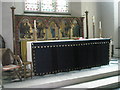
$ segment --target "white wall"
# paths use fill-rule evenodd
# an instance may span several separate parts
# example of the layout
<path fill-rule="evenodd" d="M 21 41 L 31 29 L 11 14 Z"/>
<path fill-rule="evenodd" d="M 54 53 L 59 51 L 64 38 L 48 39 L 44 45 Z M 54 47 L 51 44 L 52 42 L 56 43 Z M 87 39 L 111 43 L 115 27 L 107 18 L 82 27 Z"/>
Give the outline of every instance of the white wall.
<path fill-rule="evenodd" d="M 114 3 L 112 2 L 103 2 L 102 4 L 101 2 L 102 16 L 102 25 L 103 33 L 103 37 L 109 38 L 110 37 L 114 38 Z"/>
<path fill-rule="evenodd" d="M 15 2 L 15 8 L 16 6 L 15 13 L 16 14 L 24 14 L 24 2 Z"/>
<path fill-rule="evenodd" d="M 115 16 L 115 33 L 114 31 L 115 39 L 113 40 L 116 40 L 115 44 L 115 48 L 120 48 L 120 15 L 119 17 L 120 13 L 120 0 L 117 0 L 114 5 L 115 9 L 114 18 Z M 120 49 L 115 49 L 116 53 L 115 56 L 119 57 L 120 59 Z"/>
<path fill-rule="evenodd" d="M 118 46 L 118 39 L 119 41 L 118 36 L 119 36 L 118 31 L 118 14 L 119 16 L 118 12 L 119 8 L 118 10 L 118 1 L 116 0 L 112 0 L 115 2 L 103 2 L 101 5 L 102 11 L 102 15 L 103 29 L 103 37 L 107 37 L 107 38 L 111 37 L 113 41 L 114 49 L 114 57 L 118 57 L 118 53 L 119 54 L 117 49 L 116 49 Z"/>
<path fill-rule="evenodd" d="M 89 30 L 89 38 L 92 38 L 93 36 L 93 30 L 92 17 L 93 15 L 95 18 L 95 36 L 96 38 L 100 36 L 99 35 L 98 23 L 101 19 L 101 7 L 100 9 L 101 3 L 99 2 L 82 2 L 81 5 L 81 16 L 85 15 L 85 12 L 87 9 L 88 13 L 88 21 L 89 25 L 88 23 L 89 27 L 88 26 Z M 85 23 L 86 19 L 84 22 L 84 29 L 85 27 L 84 31 L 85 33 L 86 32 L 86 25 L 86 21 Z M 86 33 L 85 34 L 86 37 Z"/>
<path fill-rule="evenodd" d="M 13 36 L 12 23 L 12 15 L 10 7 L 12 6 L 12 3 L 8 2 L 3 2 L 2 5 L 2 32 L 3 38 L 4 38 L 6 43 L 6 47 L 11 49 L 12 51 L 13 49 Z"/>
<path fill-rule="evenodd" d="M 118 34 L 119 34 L 118 37 L 118 47 L 120 47 L 120 0 L 118 3 L 118 27 L 119 25 Z"/>
<path fill-rule="evenodd" d="M 120 15 L 119 17 L 120 13 L 120 0 L 117 0 L 116 3 L 117 3 L 118 11 L 118 26 L 120 26 Z"/>
<path fill-rule="evenodd" d="M 2 2 L 0 0 L 0 33 L 2 36 Z"/>
<path fill-rule="evenodd" d="M 81 2 L 70 2 L 70 8 L 71 16 L 80 17 L 81 15 Z"/>
<path fill-rule="evenodd" d="M 13 2 L 2 2 L 2 8 L 1 6 L 2 11 L 1 15 L 2 13 L 1 19 L 2 17 L 1 21 L 2 19 L 2 24 L 1 23 L 0 25 L 2 25 L 2 31 L 1 29 L 0 31 L 1 36 L 2 35 L 5 40 L 6 44 L 6 47 L 11 49 L 12 51 L 13 49 L 13 36 L 12 21 L 12 12 L 10 7 L 13 5 Z M 16 2 L 15 5 L 16 9 L 15 10 L 15 14 L 23 14 L 24 12 L 23 2 Z"/>
<path fill-rule="evenodd" d="M 2 4 L 0 0 L 0 33 L 2 36 Z M 2 84 L 2 69 L 0 69 L 0 88 Z M 0 68 L 2 68 L 2 59 L 1 61 L 2 57 L 1 59 L 2 52 L 0 52 Z"/>

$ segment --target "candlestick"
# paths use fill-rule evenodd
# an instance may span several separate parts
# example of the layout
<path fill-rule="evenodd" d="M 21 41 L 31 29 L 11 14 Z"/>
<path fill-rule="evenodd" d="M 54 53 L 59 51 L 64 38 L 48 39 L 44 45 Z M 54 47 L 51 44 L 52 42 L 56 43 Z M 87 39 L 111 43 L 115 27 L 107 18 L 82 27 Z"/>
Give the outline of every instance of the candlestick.
<path fill-rule="evenodd" d="M 48 28 L 46 28 L 46 40 L 48 40 Z"/>
<path fill-rule="evenodd" d="M 95 38 L 95 23 L 93 21 L 93 38 Z"/>
<path fill-rule="evenodd" d="M 101 21 L 99 21 L 99 27 L 100 31 L 102 27 L 101 25 Z"/>
<path fill-rule="evenodd" d="M 34 41 L 37 41 L 37 31 L 36 24 L 36 20 L 34 20 L 34 31 L 33 38 L 34 36 Z"/>
<path fill-rule="evenodd" d="M 92 16 L 92 22 L 95 23 L 95 18 L 96 17 Z"/>
<path fill-rule="evenodd" d="M 72 24 L 70 31 L 70 40 L 72 38 L 73 34 L 73 32 L 74 24 Z"/>
<path fill-rule="evenodd" d="M 38 30 L 34 29 L 33 36 L 34 41 L 37 41 L 37 31 Z"/>
<path fill-rule="evenodd" d="M 89 37 L 89 29 L 88 26 L 89 28 L 88 23 L 88 11 L 85 11 L 86 15 L 86 39 L 90 38 Z"/>
<path fill-rule="evenodd" d="M 101 21 L 99 21 L 99 26 L 100 38 L 102 38 L 102 28 Z"/>
<path fill-rule="evenodd" d="M 60 28 L 58 28 L 58 40 L 60 40 Z"/>
<path fill-rule="evenodd" d="M 36 20 L 34 20 L 34 29 L 36 29 Z"/>
<path fill-rule="evenodd" d="M 102 38 L 102 30 L 100 29 L 99 33 L 100 31 L 100 38 Z"/>
<path fill-rule="evenodd" d="M 93 28 L 93 38 L 95 38 L 95 18 L 96 17 L 92 16 L 92 20 Z"/>
<path fill-rule="evenodd" d="M 13 34 L 13 48 L 14 46 L 13 50 L 15 55 L 17 55 L 17 49 L 18 51 L 17 45 L 16 41 L 17 43 L 16 36 L 15 23 L 15 9 L 17 9 L 13 6 L 11 7 L 12 13 L 12 22 Z"/>

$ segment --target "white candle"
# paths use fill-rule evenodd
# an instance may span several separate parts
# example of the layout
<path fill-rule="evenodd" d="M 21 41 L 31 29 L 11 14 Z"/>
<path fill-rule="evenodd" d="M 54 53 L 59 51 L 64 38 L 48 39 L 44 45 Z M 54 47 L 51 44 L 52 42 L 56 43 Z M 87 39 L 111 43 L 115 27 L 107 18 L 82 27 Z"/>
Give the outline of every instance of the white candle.
<path fill-rule="evenodd" d="M 36 20 L 34 20 L 34 29 L 36 29 Z"/>
<path fill-rule="evenodd" d="M 102 28 L 101 23 L 101 21 L 99 21 L 99 29 L 101 29 Z"/>
<path fill-rule="evenodd" d="M 95 23 L 95 17 L 93 15 L 92 18 L 93 23 Z"/>

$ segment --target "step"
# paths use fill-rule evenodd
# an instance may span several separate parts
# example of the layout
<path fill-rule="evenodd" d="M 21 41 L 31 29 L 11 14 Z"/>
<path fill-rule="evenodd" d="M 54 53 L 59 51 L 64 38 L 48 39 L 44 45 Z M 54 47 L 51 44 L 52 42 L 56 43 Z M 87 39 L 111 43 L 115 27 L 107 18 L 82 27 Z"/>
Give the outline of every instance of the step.
<path fill-rule="evenodd" d="M 114 76 L 102 79 L 94 80 L 95 81 L 86 82 L 79 84 L 69 86 L 63 87 L 61 88 L 118 88 L 118 86 L 119 88 L 118 83 L 120 84 L 120 80 L 117 78 L 120 78 L 120 74 L 119 76 Z"/>
<path fill-rule="evenodd" d="M 113 64 L 111 65 L 107 65 L 99 67 L 91 68 L 91 69 L 75 70 L 77 71 L 64 72 L 56 74 L 47 75 L 43 76 L 37 76 L 32 78 L 34 79 L 26 80 L 21 82 L 5 84 L 4 87 L 9 88 L 57 88 L 66 86 L 75 84 L 80 83 L 87 82 L 89 81 L 103 78 L 113 76 L 120 74 L 118 71 L 120 70 L 118 70 L 118 66 L 117 64 Z M 30 83 L 28 84 L 25 83 Z"/>
<path fill-rule="evenodd" d="M 35 87 L 42 88 L 58 88 L 64 86 L 71 85 L 76 83 L 80 83 L 93 80 L 99 79 L 107 77 L 116 75 L 120 74 L 119 72 L 118 74 L 118 67 L 114 66 L 115 67 L 110 66 L 112 67 L 107 66 L 109 67 L 103 67 L 105 66 L 98 68 L 92 68 L 91 70 L 89 69 L 83 70 L 82 72 L 82 70 L 75 73 L 64 75 L 64 77 L 56 80 L 50 81 L 46 83 L 33 86 L 30 87 L 37 88 Z"/>

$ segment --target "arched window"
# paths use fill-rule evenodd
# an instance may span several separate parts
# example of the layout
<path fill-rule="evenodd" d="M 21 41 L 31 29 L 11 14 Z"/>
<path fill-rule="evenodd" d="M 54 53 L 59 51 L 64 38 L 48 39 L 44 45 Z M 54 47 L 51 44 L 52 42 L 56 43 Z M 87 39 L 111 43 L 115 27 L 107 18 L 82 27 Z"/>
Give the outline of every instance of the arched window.
<path fill-rule="evenodd" d="M 69 3 L 68 5 L 68 0 L 25 0 L 25 11 L 35 11 L 40 12 L 38 11 L 43 12 L 47 12 L 62 13 L 68 13 L 68 7 Z"/>

